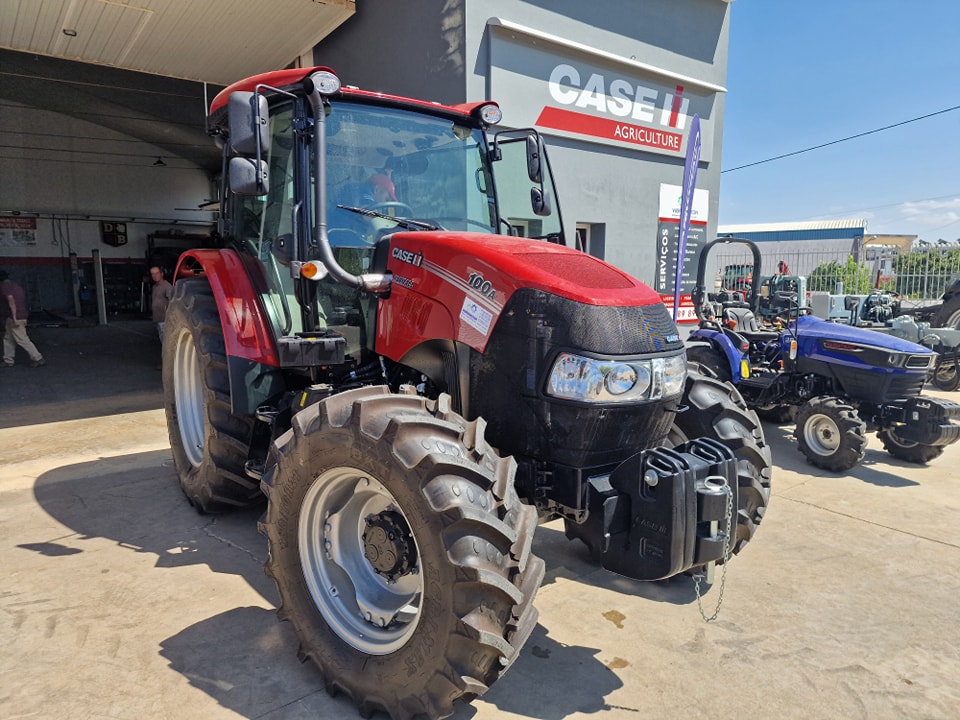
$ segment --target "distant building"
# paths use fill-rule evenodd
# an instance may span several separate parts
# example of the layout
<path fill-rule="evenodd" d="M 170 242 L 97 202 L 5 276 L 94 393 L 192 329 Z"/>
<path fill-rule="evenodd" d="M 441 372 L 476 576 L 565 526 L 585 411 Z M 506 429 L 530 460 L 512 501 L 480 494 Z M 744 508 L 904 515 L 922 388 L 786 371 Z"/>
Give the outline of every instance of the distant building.
<path fill-rule="evenodd" d="M 900 255 L 910 252 L 918 239 L 916 235 L 869 234 L 864 237 L 864 253 L 863 262 L 872 269 L 872 274 L 877 284 L 891 283 L 896 280 L 897 260 Z"/>
<path fill-rule="evenodd" d="M 718 237 L 731 236 L 750 240 L 758 245 L 762 258 L 761 275 L 772 275 L 777 272 L 781 261 L 787 264 L 791 275 L 809 275 L 819 264 L 832 262 L 845 263 L 850 256 L 857 262 L 863 262 L 867 220 L 863 219 L 849 219 L 829 221 L 774 223 L 718 226 Z M 744 251 L 731 245 L 731 255 L 725 259 L 720 253 L 720 262 L 727 264 L 734 262 L 733 257 L 740 258 L 745 256 Z"/>

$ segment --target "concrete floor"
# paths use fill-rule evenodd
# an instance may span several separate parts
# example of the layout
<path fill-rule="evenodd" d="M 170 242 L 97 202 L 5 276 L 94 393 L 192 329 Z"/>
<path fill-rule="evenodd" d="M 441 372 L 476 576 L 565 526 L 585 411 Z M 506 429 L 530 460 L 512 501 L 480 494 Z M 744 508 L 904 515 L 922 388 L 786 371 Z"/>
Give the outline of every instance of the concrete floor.
<path fill-rule="evenodd" d="M 156 720 L 190 718 L 304 719 L 358 717 L 350 702 L 327 696 L 311 666 L 298 663 L 292 629 L 275 618 L 276 591 L 261 570 L 267 547 L 256 529 L 257 509 L 219 518 L 197 515 L 180 494 L 168 449 L 156 364 L 159 348 L 150 323 L 130 322 L 95 328 L 35 328 L 30 334 L 49 360 L 46 368 L 0 371 L 0 718 Z M 656 584 L 625 580 L 590 565 L 582 546 L 566 541 L 556 523 L 539 528 L 534 550 L 547 560 L 548 574 L 538 597 L 540 622 L 515 665 L 485 696 L 458 710 L 454 718 L 564 720 L 578 718 L 818 718 L 921 719 L 960 718 L 960 445 L 925 468 L 894 461 L 872 437 L 865 463 L 842 477 L 821 472 L 803 462 L 788 427 L 766 426 L 776 465 L 772 502 L 756 539 L 730 564 L 717 621 L 703 622 L 689 577 Z M 710 616 L 721 596 L 719 580 L 703 597 L 703 611 Z"/>

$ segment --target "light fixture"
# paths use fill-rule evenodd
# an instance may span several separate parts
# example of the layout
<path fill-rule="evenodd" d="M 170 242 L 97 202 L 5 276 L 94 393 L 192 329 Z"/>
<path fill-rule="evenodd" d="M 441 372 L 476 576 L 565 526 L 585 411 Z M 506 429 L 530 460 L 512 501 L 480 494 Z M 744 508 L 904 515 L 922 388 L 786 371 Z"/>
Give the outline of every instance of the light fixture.
<path fill-rule="evenodd" d="M 153 166 L 158 167 L 165 167 L 166 165 L 162 158 L 158 156 L 156 160 L 153 164 Z"/>

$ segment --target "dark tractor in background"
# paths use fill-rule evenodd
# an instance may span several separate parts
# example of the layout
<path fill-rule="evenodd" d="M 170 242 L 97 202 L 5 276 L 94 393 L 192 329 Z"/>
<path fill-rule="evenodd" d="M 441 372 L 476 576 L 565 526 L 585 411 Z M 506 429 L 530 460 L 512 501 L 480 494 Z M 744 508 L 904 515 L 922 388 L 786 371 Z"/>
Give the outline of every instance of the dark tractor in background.
<path fill-rule="evenodd" d="M 761 253 L 753 242 L 736 238 L 720 238 L 703 248 L 693 297 L 700 325 L 689 337 L 688 357 L 720 379 L 734 383 L 747 403 L 764 418 L 781 422 L 794 418 L 799 449 L 811 464 L 837 473 L 852 468 L 864 458 L 868 431 L 876 431 L 885 449 L 897 458 L 923 464 L 941 455 L 945 446 L 960 440 L 960 404 L 921 395 L 923 386 L 934 366 L 936 355 L 930 348 L 890 335 L 828 321 L 809 315 L 789 292 L 780 292 L 774 299 L 760 292 Z M 753 282 L 746 292 L 707 293 L 707 277 L 711 251 L 732 243 L 745 244 L 754 258 Z M 761 302 L 785 311 L 768 323 L 759 324 Z"/>

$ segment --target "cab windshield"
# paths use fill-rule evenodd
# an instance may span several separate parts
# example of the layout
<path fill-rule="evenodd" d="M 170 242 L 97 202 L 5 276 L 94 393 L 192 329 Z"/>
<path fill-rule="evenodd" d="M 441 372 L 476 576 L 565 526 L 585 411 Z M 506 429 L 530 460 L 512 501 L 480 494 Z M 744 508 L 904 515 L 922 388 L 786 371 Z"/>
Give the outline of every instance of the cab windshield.
<path fill-rule="evenodd" d="M 486 174 L 486 146 L 481 132 L 446 120 L 394 109 L 334 102 L 326 122 L 326 160 L 328 211 L 327 218 L 331 244 L 350 244 L 351 238 L 373 242 L 381 229 L 393 229 L 396 224 L 383 218 L 357 213 L 355 209 L 370 210 L 381 215 L 417 219 L 444 229 L 495 232 L 495 210 L 492 184 Z"/>
<path fill-rule="evenodd" d="M 436 229 L 544 237 L 559 230 L 559 214 L 541 218 L 532 213 L 523 142 L 506 139 L 501 144 L 502 160 L 491 164 L 490 148 L 482 131 L 442 118 L 399 109 L 334 100 L 326 118 L 325 186 L 327 234 L 337 262 L 350 274 L 370 273 L 376 241 L 397 229 Z M 290 249 L 296 237 L 307 239 L 304 260 L 320 258 L 316 230 L 313 125 L 302 103 L 286 102 L 270 108 L 270 146 L 265 158 L 269 171 L 269 193 L 263 197 L 232 196 L 226 226 L 230 237 L 260 269 L 259 293 L 278 337 L 333 328 L 348 338 L 348 352 L 371 347 L 375 301 L 358 290 L 340 285 L 328 277 L 318 283 L 299 283 L 290 269 Z M 547 177 L 545 190 L 552 197 L 553 189 Z M 495 166 L 499 188 L 490 175 Z"/>

